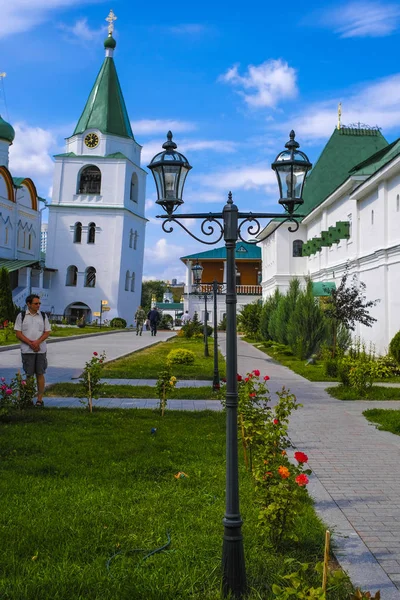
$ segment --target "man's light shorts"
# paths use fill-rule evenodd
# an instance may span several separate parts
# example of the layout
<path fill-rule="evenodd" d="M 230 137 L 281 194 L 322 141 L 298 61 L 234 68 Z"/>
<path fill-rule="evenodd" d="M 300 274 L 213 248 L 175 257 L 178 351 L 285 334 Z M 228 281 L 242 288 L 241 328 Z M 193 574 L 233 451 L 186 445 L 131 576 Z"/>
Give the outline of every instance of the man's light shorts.
<path fill-rule="evenodd" d="M 22 353 L 22 359 L 23 369 L 27 376 L 40 375 L 44 375 L 46 371 L 48 365 L 47 360 L 47 353 Z"/>

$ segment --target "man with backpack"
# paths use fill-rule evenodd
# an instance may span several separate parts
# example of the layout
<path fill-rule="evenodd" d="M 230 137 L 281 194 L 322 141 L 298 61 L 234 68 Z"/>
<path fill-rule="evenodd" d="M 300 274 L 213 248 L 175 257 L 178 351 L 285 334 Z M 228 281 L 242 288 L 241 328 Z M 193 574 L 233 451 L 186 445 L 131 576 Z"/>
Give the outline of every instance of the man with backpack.
<path fill-rule="evenodd" d="M 43 399 L 45 384 L 45 379 L 44 375 L 47 367 L 46 344 L 45 340 L 49 337 L 51 328 L 46 314 L 40 311 L 40 297 L 34 294 L 30 294 L 26 299 L 27 310 L 18 314 L 15 323 L 14 328 L 16 336 L 21 342 L 21 352 L 23 368 L 28 378 L 36 375 L 37 387 L 37 399 L 36 406 L 44 406 Z"/>

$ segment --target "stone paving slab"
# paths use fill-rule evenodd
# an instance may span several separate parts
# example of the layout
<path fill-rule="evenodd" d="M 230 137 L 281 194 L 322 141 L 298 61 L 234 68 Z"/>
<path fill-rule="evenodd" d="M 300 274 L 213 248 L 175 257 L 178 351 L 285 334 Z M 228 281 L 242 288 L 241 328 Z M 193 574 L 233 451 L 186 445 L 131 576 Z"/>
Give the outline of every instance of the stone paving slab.
<path fill-rule="evenodd" d="M 158 409 L 160 401 L 157 399 L 138 399 L 116 398 L 103 398 L 93 401 L 93 407 L 112 408 L 123 408 L 121 409 L 137 408 Z M 206 410 L 221 411 L 223 408 L 221 402 L 217 400 L 173 400 L 168 400 L 167 410 L 175 410 L 202 411 Z M 83 404 L 80 398 L 49 397 L 45 399 L 45 407 L 68 408 L 82 408 Z"/>
<path fill-rule="evenodd" d="M 272 398 L 284 385 L 292 391 L 303 406 L 292 414 L 289 433 L 294 446 L 309 456 L 309 466 L 314 471 L 309 490 L 315 499 L 317 511 L 331 530 L 337 558 L 355 585 L 374 592 L 380 589 L 382 600 L 400 600 L 400 492 L 400 436 L 377 430 L 361 413 L 367 408 L 400 408 L 400 402 L 390 401 L 367 401 L 345 402 L 334 399 L 323 390 L 324 382 L 313 383 L 294 373 L 254 347 L 238 340 L 238 369 L 241 375 L 258 368 L 262 375 L 268 375 L 272 378 L 268 382 Z"/>

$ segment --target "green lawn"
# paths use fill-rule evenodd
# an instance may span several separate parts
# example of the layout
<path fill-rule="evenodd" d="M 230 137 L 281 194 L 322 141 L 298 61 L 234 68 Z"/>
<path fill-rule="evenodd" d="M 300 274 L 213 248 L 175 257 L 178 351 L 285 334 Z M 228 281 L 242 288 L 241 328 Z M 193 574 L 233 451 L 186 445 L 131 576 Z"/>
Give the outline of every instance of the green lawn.
<path fill-rule="evenodd" d="M 79 327 L 60 327 L 50 333 L 50 337 L 55 338 L 60 338 L 69 337 L 77 335 L 106 333 L 108 331 L 121 331 L 121 329 L 108 327 L 107 328 L 91 327 L 77 328 Z M 0 331 L 0 346 L 5 346 L 20 343 L 13 332 L 9 336 L 7 340 L 4 340 L 4 335 L 2 331 Z"/>
<path fill-rule="evenodd" d="M 105 385 L 101 397 L 106 398 L 134 398 L 153 399 L 158 397 L 155 387 L 150 386 L 114 385 Z M 193 387 L 185 388 L 174 388 L 169 395 L 169 399 L 202 399 L 219 399 L 218 395 L 214 393 L 211 385 L 198 388 Z M 58 383 L 47 387 L 45 396 L 50 397 L 85 397 L 85 396 L 80 384 L 68 383 Z"/>
<path fill-rule="evenodd" d="M 362 395 L 353 388 L 341 385 L 334 387 L 330 387 L 325 390 L 335 398 L 342 400 L 400 400 L 400 388 L 394 388 L 375 386 L 370 387 L 366 390 L 364 395 Z"/>
<path fill-rule="evenodd" d="M 0 453 L 0 531 L 0 597 L 7 600 L 211 600 L 220 599 L 220 574 L 225 488 L 225 414 L 206 411 L 197 413 L 170 411 L 163 418 L 150 410 L 97 410 L 91 415 L 83 409 L 47 409 L 42 411 L 32 410 L 1 422 Z M 291 556 L 310 564 L 322 558 L 324 527 L 315 516 L 310 500 L 304 503 L 305 514 L 299 519 L 296 531 L 300 541 L 290 543 L 280 552 L 270 550 L 258 523 L 253 481 L 240 462 L 241 503 L 245 552 L 250 593 L 248 600 L 272 600 L 270 586 L 284 574 L 283 558 Z M 349 593 L 339 588 L 327 595 L 329 600 L 348 600 Z M 189 478 L 177 479 L 173 476 L 182 470 Z M 314 585 L 319 583 L 316 575 L 310 572 Z M 151 553 L 165 546 L 165 551 Z"/>
<path fill-rule="evenodd" d="M 134 353 L 126 357 L 107 363 L 104 370 L 103 378 L 114 378 L 157 379 L 161 370 L 165 367 L 167 356 L 172 349 L 181 348 L 187 349 L 193 351 L 196 357 L 195 362 L 190 365 L 186 365 L 176 364 L 171 367 L 172 374 L 179 379 L 213 380 L 213 341 L 209 339 L 209 349 L 210 357 L 204 358 L 204 345 L 202 340 L 197 339 L 195 340 L 178 337 L 174 337 L 167 341 Z M 221 377 L 225 376 L 225 360 L 219 352 L 219 369 Z"/>
<path fill-rule="evenodd" d="M 325 375 L 322 361 L 317 362 L 317 364 L 306 364 L 306 360 L 301 360 L 294 356 L 288 347 L 282 348 L 282 345 L 265 347 L 264 343 L 250 338 L 242 338 L 246 341 L 252 344 L 260 350 L 268 355 L 276 361 L 292 370 L 296 373 L 311 381 L 337 381 L 337 378 L 333 378 Z"/>
<path fill-rule="evenodd" d="M 379 409 L 375 408 L 364 411 L 363 414 L 368 420 L 379 425 L 377 429 L 388 431 L 395 434 L 400 435 L 400 410 L 386 409 Z"/>

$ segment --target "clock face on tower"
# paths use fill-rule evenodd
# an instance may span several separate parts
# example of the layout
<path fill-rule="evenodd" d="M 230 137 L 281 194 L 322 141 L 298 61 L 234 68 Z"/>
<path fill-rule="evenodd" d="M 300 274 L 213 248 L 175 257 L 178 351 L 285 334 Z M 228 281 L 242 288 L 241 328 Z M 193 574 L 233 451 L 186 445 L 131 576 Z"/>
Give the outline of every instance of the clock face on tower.
<path fill-rule="evenodd" d="M 84 141 L 85 145 L 89 148 L 96 148 L 99 143 L 99 139 L 96 133 L 88 133 L 85 137 Z"/>

